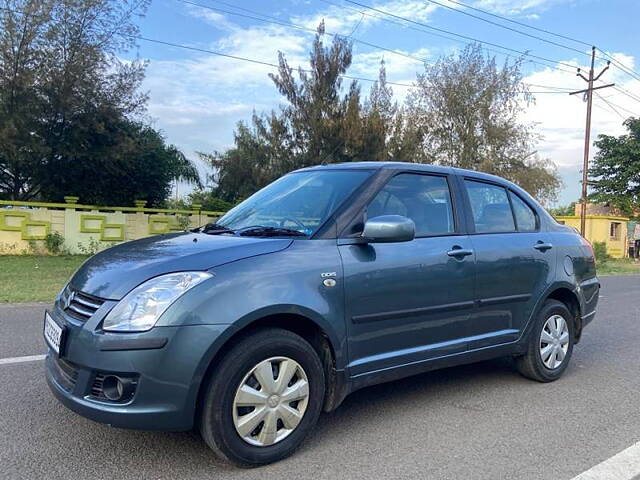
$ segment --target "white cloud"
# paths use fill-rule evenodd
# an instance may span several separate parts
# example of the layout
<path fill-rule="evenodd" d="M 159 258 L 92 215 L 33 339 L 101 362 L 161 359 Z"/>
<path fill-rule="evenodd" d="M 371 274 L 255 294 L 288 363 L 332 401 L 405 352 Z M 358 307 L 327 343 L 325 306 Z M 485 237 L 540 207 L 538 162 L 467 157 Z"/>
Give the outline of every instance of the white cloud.
<path fill-rule="evenodd" d="M 571 0 L 478 0 L 473 3 L 473 7 L 485 9 L 497 14 L 513 16 L 525 15 L 529 18 L 536 18 L 538 13 L 548 8 L 554 4 L 565 3 Z M 529 16 L 534 14 L 534 17 Z M 537 12 L 530 12 L 534 10 Z"/>
<path fill-rule="evenodd" d="M 345 35 L 350 34 L 357 25 L 359 31 L 364 30 L 383 21 L 382 18 L 389 18 L 384 15 L 356 5 L 343 4 L 342 7 L 334 5 L 332 0 L 330 7 L 312 15 L 296 16 L 292 17 L 291 22 L 315 29 L 323 19 L 327 32 Z M 415 21 L 428 22 L 433 12 L 439 8 L 436 4 L 418 0 L 391 0 L 386 2 L 371 4 L 375 8 L 384 12 L 390 12 L 397 16 L 410 18 Z"/>
<path fill-rule="evenodd" d="M 233 30 L 237 29 L 237 26 L 221 13 L 219 13 L 214 10 L 207 8 L 191 5 L 187 5 L 187 11 L 190 16 L 202 20 L 211 25 L 225 30 Z"/>

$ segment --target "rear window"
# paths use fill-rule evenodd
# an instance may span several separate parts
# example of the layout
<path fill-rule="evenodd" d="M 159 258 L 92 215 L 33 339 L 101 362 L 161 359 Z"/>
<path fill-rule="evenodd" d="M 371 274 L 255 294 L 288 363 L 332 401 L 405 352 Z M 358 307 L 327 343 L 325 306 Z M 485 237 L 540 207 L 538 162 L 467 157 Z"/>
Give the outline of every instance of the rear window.
<path fill-rule="evenodd" d="M 486 183 L 469 180 L 465 180 L 465 184 L 471 205 L 476 233 L 483 233 L 516 232 L 515 224 L 507 192 L 505 188 L 499 186 Z"/>
<path fill-rule="evenodd" d="M 517 225 L 517 230 L 520 232 L 532 232 L 536 231 L 537 227 L 536 214 L 519 196 L 513 193 L 510 193 L 514 213 Z"/>

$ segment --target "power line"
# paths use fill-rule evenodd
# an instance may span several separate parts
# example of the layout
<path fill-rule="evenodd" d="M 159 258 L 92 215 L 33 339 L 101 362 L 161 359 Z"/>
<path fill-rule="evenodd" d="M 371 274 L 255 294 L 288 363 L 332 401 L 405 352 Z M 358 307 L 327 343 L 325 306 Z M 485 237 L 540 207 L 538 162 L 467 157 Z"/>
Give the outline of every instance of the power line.
<path fill-rule="evenodd" d="M 281 20 L 274 17 L 244 8 L 240 9 L 266 18 L 263 18 L 227 10 L 186 0 L 176 0 L 176 1 L 187 4 L 214 11 L 242 17 L 260 21 L 267 23 L 275 24 L 308 32 L 315 34 L 318 32 L 314 29 Z M 351 37 L 351 41 L 365 45 L 376 49 L 381 50 L 407 58 L 415 60 L 421 63 L 428 63 L 426 59 L 421 58 L 395 50 Z M 325 32 L 326 35 L 337 38 L 342 36 L 331 32 Z"/>
<path fill-rule="evenodd" d="M 624 120 L 626 119 L 610 102 L 605 99 L 600 95 L 596 92 L 594 92 L 597 97 L 599 98 L 609 106 L 612 111 L 613 111 L 620 117 Z"/>
<path fill-rule="evenodd" d="M 358 2 L 354 0 L 343 0 L 349 3 L 395 18 L 433 30 L 446 33 L 452 35 L 477 43 L 489 45 L 516 53 L 520 55 L 527 56 L 555 64 L 562 65 L 573 69 L 575 66 L 561 61 L 555 60 L 514 49 L 498 44 L 460 34 L 450 31 L 432 26 L 398 15 L 364 4 Z M 552 67 L 570 73 L 573 73 L 568 70 L 562 69 L 558 67 Z"/>
<path fill-rule="evenodd" d="M 155 39 L 150 38 L 138 35 L 123 35 L 131 38 L 148 42 L 197 52 L 204 53 L 231 59 L 241 61 L 262 65 L 278 69 L 280 67 L 278 64 L 236 55 L 228 54 L 212 50 Z M 372 79 L 364 77 L 344 74 L 338 74 L 339 77 L 354 80 L 363 81 L 371 83 L 379 81 L 378 79 Z M 385 82 L 390 85 L 406 87 L 414 87 L 416 85 L 398 82 L 389 81 Z M 558 91 L 532 91 L 531 94 L 550 94 L 567 93 Z M 310 70 L 298 66 L 297 70 L 307 73 L 314 73 Z"/>
<path fill-rule="evenodd" d="M 637 95 L 619 86 L 614 86 L 613 89 L 631 99 L 640 103 L 640 97 Z"/>
<path fill-rule="evenodd" d="M 426 0 L 432 3 L 451 10 L 458 13 L 477 19 L 496 26 L 546 43 L 573 51 L 588 56 L 589 54 L 582 50 L 550 40 L 544 38 L 539 36 L 527 33 L 515 28 L 510 27 L 494 21 L 464 11 L 442 3 L 436 0 Z"/>
<path fill-rule="evenodd" d="M 277 64 L 241 56 L 229 54 L 207 49 L 191 46 L 146 37 L 137 35 L 123 35 L 128 37 L 147 42 L 154 43 L 177 48 L 209 54 L 231 59 L 267 66 L 278 69 L 280 66 Z M 339 77 L 353 80 L 364 81 L 372 83 L 377 82 L 379 79 L 372 79 L 363 77 L 344 74 L 338 74 Z M 390 85 L 408 87 L 412 87 L 415 85 L 398 82 L 389 81 L 385 82 Z M 314 73 L 310 70 L 299 67 L 297 69 L 306 73 Z"/>
<path fill-rule="evenodd" d="M 581 40 L 557 33 L 521 22 L 475 7 L 469 5 L 461 2 L 457 0 L 447 0 L 450 2 L 462 6 L 471 10 L 477 11 L 490 16 L 501 19 L 505 21 L 538 31 L 551 35 L 578 43 L 590 47 L 592 46 L 592 44 Z"/>
<path fill-rule="evenodd" d="M 380 16 L 363 11 L 348 5 L 340 4 L 327 0 L 319 0 L 325 3 L 341 8 L 348 9 L 366 16 L 385 22 L 399 26 L 429 35 L 461 43 L 465 45 L 470 45 L 471 43 L 462 40 L 438 33 L 437 33 L 413 26 L 403 22 Z M 525 62 L 534 64 L 546 67 L 555 68 L 553 65 L 532 60 L 526 58 Z M 508 57 L 513 54 L 509 52 L 505 52 L 485 47 L 486 50 L 500 55 L 504 55 Z M 211 0 L 214 1 L 219 2 L 219 0 Z M 564 69 L 558 69 L 564 71 Z"/>
<path fill-rule="evenodd" d="M 621 70 L 631 76 L 637 80 L 640 80 L 640 74 L 639 74 L 630 68 L 620 62 L 612 56 L 606 52 L 598 48 L 599 51 L 604 55 Z"/>
<path fill-rule="evenodd" d="M 413 26 L 404 22 L 366 12 L 354 7 L 347 5 L 336 3 L 330 0 L 319 0 L 325 3 L 344 9 L 348 9 L 381 21 L 396 25 L 429 35 L 461 43 L 465 45 L 471 45 L 472 43 L 445 35 Z M 529 59 L 523 59 L 524 62 L 558 70 L 565 72 L 572 73 L 562 68 L 555 67 L 555 61 L 553 61 L 554 65 L 552 65 Z M 512 55 L 512 52 L 506 52 L 493 49 L 485 46 L 485 50 L 501 55 L 504 55 L 508 57 Z M 220 2 L 220 0 L 211 0 L 213 1 Z"/>
<path fill-rule="evenodd" d="M 249 9 L 241 7 L 234 7 L 244 11 L 256 15 L 260 15 L 266 18 L 261 18 L 251 15 L 247 15 L 197 3 L 189 0 L 175 0 L 183 3 L 208 9 L 215 11 L 257 20 L 270 23 L 289 27 L 316 34 L 318 32 L 314 29 L 298 25 L 290 22 L 286 22 L 271 16 Z M 421 63 L 429 63 L 426 59 L 422 59 L 418 57 L 393 50 L 366 42 L 359 41 L 359 42 L 376 49 L 391 52 L 414 60 Z M 531 84 L 523 83 L 523 85 L 551 89 L 559 88 L 545 85 Z M 326 35 L 334 37 L 342 37 L 341 35 L 333 33 L 325 32 Z M 214 2 L 232 6 L 231 4 L 218 0 L 212 0 Z M 536 91 L 531 93 L 556 93 L 554 92 Z M 567 88 L 561 87 L 562 90 L 571 90 L 571 88 Z M 357 39 L 351 39 L 357 41 Z"/>

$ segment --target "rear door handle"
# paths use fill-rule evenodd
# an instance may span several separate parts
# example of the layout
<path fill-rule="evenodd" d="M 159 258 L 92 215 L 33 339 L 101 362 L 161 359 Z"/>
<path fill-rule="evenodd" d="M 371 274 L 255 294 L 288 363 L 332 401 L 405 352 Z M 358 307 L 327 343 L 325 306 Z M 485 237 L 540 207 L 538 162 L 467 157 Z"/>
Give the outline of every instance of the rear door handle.
<path fill-rule="evenodd" d="M 543 252 L 552 248 L 554 246 L 550 243 L 547 243 L 540 241 L 534 245 L 533 248 Z"/>
<path fill-rule="evenodd" d="M 468 256 L 473 254 L 473 250 L 469 249 L 456 248 L 454 247 L 453 249 L 447 252 L 447 255 L 451 257 L 456 257 L 460 258 Z"/>

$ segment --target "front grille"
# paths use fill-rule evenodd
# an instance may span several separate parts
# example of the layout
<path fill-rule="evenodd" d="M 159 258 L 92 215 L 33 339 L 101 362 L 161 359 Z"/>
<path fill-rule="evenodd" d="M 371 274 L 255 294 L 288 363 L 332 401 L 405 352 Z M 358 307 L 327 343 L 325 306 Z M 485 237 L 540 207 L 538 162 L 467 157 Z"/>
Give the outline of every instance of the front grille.
<path fill-rule="evenodd" d="M 73 290 L 68 286 L 67 286 L 61 298 L 61 302 L 64 310 L 67 314 L 76 319 L 83 322 L 87 321 L 98 309 L 104 302 L 104 300 L 82 292 Z"/>
<path fill-rule="evenodd" d="M 72 364 L 62 359 L 54 357 L 51 353 L 47 359 L 49 363 L 51 372 L 56 382 L 65 390 L 71 392 L 75 386 L 78 375 L 78 369 Z"/>

